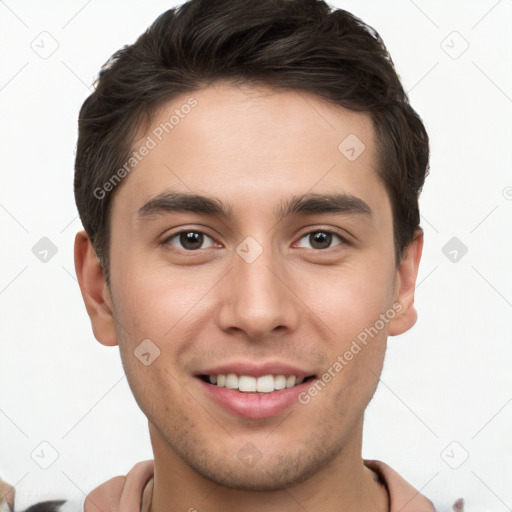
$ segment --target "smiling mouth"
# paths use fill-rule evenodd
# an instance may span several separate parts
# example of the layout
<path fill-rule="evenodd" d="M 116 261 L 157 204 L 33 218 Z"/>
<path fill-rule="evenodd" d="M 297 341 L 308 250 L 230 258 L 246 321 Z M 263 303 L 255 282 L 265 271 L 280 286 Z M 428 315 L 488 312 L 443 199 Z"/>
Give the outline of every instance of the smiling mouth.
<path fill-rule="evenodd" d="M 297 386 L 315 378 L 314 375 L 299 378 L 294 375 L 286 375 L 282 374 L 274 375 L 270 374 L 257 377 L 245 375 L 239 375 L 232 373 L 227 374 L 207 375 L 199 375 L 198 377 L 205 382 L 216 387 L 222 387 L 243 393 L 248 393 L 259 394 L 270 393 Z"/>

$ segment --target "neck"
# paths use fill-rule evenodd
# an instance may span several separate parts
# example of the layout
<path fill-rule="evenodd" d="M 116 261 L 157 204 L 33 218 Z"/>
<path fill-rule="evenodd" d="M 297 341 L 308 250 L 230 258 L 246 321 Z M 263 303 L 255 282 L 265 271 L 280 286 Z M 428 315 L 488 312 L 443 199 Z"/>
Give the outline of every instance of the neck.
<path fill-rule="evenodd" d="M 362 420 L 351 437 L 340 452 L 319 471 L 300 482 L 293 483 L 284 489 L 268 491 L 255 491 L 230 488 L 200 474 L 189 465 L 172 449 L 154 426 L 150 424 L 150 431 L 153 448 L 155 470 L 151 488 L 147 488 L 144 497 L 145 502 L 144 509 L 153 512 L 189 511 L 194 512 L 212 512 L 218 510 L 239 510 L 242 503 L 245 512 L 267 512 L 275 510 L 282 512 L 316 512 L 353 512 L 363 510 L 372 510 L 372 512 L 389 512 L 389 498 L 386 488 L 380 483 L 376 474 L 364 465 L 361 455 Z"/>

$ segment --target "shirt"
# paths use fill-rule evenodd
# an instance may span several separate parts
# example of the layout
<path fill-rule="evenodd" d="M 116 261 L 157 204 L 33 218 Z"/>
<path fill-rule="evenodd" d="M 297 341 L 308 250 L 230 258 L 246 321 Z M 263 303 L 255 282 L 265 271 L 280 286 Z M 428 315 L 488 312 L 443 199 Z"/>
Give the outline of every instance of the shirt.
<path fill-rule="evenodd" d="M 388 465 L 378 460 L 364 460 L 364 464 L 376 473 L 380 478 L 382 483 L 387 489 L 390 501 L 390 507 L 389 512 L 435 512 L 435 509 L 431 501 L 421 494 Z"/>

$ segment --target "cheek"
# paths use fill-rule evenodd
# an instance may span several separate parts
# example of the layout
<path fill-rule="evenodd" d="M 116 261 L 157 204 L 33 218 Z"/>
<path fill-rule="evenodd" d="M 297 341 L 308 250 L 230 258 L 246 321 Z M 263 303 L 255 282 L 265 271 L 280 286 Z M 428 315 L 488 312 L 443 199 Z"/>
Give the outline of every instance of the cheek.
<path fill-rule="evenodd" d="M 116 280 L 116 276 L 112 276 L 115 312 L 120 354 L 127 379 L 135 399 L 142 411 L 155 423 L 159 417 L 168 417 L 167 409 L 171 403 L 173 410 L 186 407 L 186 398 L 180 390 L 186 389 L 187 383 L 183 381 L 181 369 L 176 366 L 180 360 L 180 354 L 187 348 L 187 339 L 184 333 L 188 319 L 187 314 L 193 306 L 193 301 L 188 297 L 184 297 L 183 283 L 173 281 L 143 265 L 132 265 L 130 272 L 123 275 L 130 277 Z"/>
<path fill-rule="evenodd" d="M 145 388 L 157 390 L 159 396 L 170 396 L 173 390 L 188 383 L 180 381 L 187 372 L 186 363 L 186 354 L 194 345 L 194 340 L 201 329 L 206 314 L 205 309 L 210 307 L 210 298 L 204 295 L 211 286 L 207 277 L 199 278 L 192 276 L 190 270 L 172 273 L 166 268 L 126 260 L 116 269 L 117 275 L 112 275 L 113 296 L 120 352 L 124 368 L 137 401 L 142 394 L 147 394 Z M 149 393 L 145 400 L 151 401 L 154 397 Z"/>
<path fill-rule="evenodd" d="M 119 320 L 126 328 L 130 342 L 136 344 L 146 338 L 154 339 L 155 343 L 166 343 L 174 334 L 185 326 L 189 320 L 190 314 L 194 309 L 204 298 L 206 281 L 193 276 L 189 272 L 171 272 L 169 268 L 159 267 L 152 267 L 146 262 L 134 262 L 130 264 L 125 262 L 124 268 L 120 268 L 117 275 L 111 276 L 114 284 L 118 284 L 116 296 L 117 314 Z"/>
<path fill-rule="evenodd" d="M 150 422 L 161 427 L 169 433 L 179 431 L 179 425 L 187 416 L 185 412 L 190 408 L 190 396 L 187 392 L 187 383 L 180 381 L 178 372 L 167 363 L 163 357 L 156 358 L 149 366 L 142 364 L 133 354 L 126 353 L 122 355 L 123 363 L 129 385 L 135 400 Z"/>
<path fill-rule="evenodd" d="M 325 320 L 334 332 L 332 336 L 332 344 L 329 350 L 329 361 L 325 371 L 325 379 L 334 383 L 331 396 L 333 410 L 344 416 L 351 417 L 351 412 L 339 404 L 350 404 L 349 409 L 360 410 L 364 409 L 376 389 L 384 360 L 389 322 L 395 315 L 395 311 L 392 307 L 392 272 L 375 264 L 370 267 L 366 265 L 354 266 L 335 279 L 332 275 L 326 283 L 326 293 L 322 294 Z"/>
<path fill-rule="evenodd" d="M 310 290 L 308 302 L 315 305 L 314 309 L 330 328 L 334 339 L 343 344 L 356 338 L 359 333 L 372 326 L 379 320 L 381 314 L 385 314 L 392 304 L 392 275 L 384 270 L 380 271 L 376 266 L 371 272 L 365 265 L 364 269 L 355 265 L 335 273 L 331 272 L 322 279 L 316 282 L 314 293 Z M 379 322 L 379 331 L 387 331 L 387 322 L 383 329 Z"/>

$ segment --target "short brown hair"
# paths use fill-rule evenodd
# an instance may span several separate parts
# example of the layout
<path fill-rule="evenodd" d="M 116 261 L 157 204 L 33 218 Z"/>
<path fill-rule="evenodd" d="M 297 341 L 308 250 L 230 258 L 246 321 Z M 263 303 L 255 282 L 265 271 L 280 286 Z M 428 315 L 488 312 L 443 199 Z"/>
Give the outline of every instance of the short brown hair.
<path fill-rule="evenodd" d="M 109 212 L 113 190 L 98 198 L 96 193 L 129 158 L 135 135 L 144 119 L 148 122 L 158 106 L 180 94 L 197 90 L 219 80 L 263 85 L 312 93 L 349 109 L 369 113 L 376 129 L 380 148 L 379 174 L 392 201 L 395 253 L 397 265 L 419 226 L 418 197 L 428 172 L 429 150 L 428 135 L 420 118 L 410 105 L 385 45 L 376 31 L 347 11 L 330 8 L 325 2 L 315 0 L 191 0 L 181 6 L 164 12 L 136 42 L 117 51 L 101 69 L 95 90 L 85 101 L 79 114 L 79 131 L 76 155 L 74 188 L 76 201 L 82 223 L 91 240 L 109 283 Z"/>

